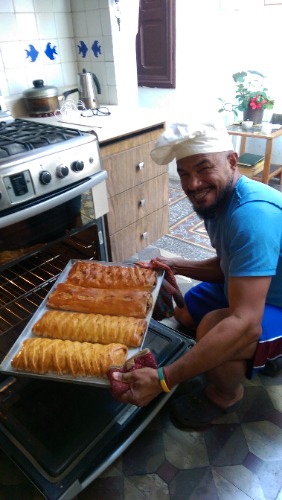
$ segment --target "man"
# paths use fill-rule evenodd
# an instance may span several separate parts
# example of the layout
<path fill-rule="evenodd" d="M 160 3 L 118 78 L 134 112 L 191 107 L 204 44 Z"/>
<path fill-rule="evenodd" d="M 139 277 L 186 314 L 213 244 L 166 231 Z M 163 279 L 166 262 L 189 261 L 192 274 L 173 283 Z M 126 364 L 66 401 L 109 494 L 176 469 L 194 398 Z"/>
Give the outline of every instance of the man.
<path fill-rule="evenodd" d="M 184 308 L 175 307 L 174 315 L 183 325 L 196 329 L 196 345 L 178 360 L 158 371 L 152 368 L 145 368 L 129 373 L 114 373 L 114 379 L 128 384 L 128 390 L 120 397 L 121 401 L 143 406 L 147 404 L 163 390 L 167 390 L 200 374 L 206 374 L 207 385 L 204 391 L 197 396 L 184 395 L 174 401 L 172 409 L 173 420 L 179 425 L 196 428 L 207 425 L 216 417 L 236 410 L 241 404 L 244 391 L 242 383 L 245 376 L 251 378 L 255 367 L 264 367 L 266 360 L 282 356 L 282 194 L 275 189 L 241 175 L 237 166 L 237 154 L 233 149 L 231 139 L 224 127 L 217 124 L 173 124 L 158 140 L 151 154 L 154 161 L 159 164 L 166 164 L 175 158 L 183 190 L 192 203 L 195 210 L 203 219 L 212 244 L 216 250 L 216 257 L 202 261 L 191 261 L 178 258 L 160 260 L 169 265 L 173 273 L 189 277 L 201 282 L 186 293 Z"/>

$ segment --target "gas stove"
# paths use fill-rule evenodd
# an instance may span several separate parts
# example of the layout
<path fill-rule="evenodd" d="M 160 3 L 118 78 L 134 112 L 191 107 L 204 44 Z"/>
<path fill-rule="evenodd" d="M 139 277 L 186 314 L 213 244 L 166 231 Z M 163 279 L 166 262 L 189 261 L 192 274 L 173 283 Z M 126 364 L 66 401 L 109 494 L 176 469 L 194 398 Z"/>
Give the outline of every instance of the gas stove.
<path fill-rule="evenodd" d="M 97 137 L 93 134 L 70 128 L 66 128 L 20 119 L 6 122 L 0 122 L 0 218 L 31 203 L 36 204 L 42 200 L 66 191 L 71 187 L 83 183 L 101 171 L 101 165 Z M 86 185 L 84 189 L 91 186 Z M 106 172 L 103 177 L 105 180 Z"/>

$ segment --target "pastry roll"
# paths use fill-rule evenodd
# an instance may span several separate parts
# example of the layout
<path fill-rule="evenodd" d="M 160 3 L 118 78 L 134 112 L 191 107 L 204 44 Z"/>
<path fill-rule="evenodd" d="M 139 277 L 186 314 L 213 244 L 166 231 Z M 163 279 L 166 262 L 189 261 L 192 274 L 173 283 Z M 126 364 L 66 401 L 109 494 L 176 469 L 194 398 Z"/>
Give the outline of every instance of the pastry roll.
<path fill-rule="evenodd" d="M 124 289 L 137 288 L 149 290 L 151 291 L 156 285 L 158 276 L 156 271 L 152 269 L 143 268 L 136 265 L 130 267 L 114 265 L 105 265 L 90 261 L 76 261 L 72 267 L 67 277 L 66 283 L 74 284 L 79 286 L 95 288 L 109 289 Z"/>
<path fill-rule="evenodd" d="M 32 332 L 38 336 L 83 342 L 107 344 L 115 342 L 121 343 L 129 347 L 136 347 L 140 346 L 147 326 L 147 320 L 129 317 L 94 314 L 87 314 L 74 312 L 56 311 L 46 311 L 40 319 L 33 325 Z"/>
<path fill-rule="evenodd" d="M 39 374 L 44 374 L 49 372 L 61 375 L 68 374 L 75 376 L 84 376 L 105 377 L 109 368 L 117 363 L 120 366 L 124 363 L 127 357 L 128 350 L 126 346 L 114 343 L 106 345 L 76 342 L 66 340 L 39 338 L 31 338 L 24 341 L 19 351 L 10 363 L 15 370 L 26 371 Z"/>
<path fill-rule="evenodd" d="M 67 310 L 78 312 L 91 313 L 115 316 L 128 316 L 138 318 L 145 318 L 152 305 L 152 297 L 151 293 L 145 290 L 127 289 L 113 290 L 89 288 L 71 285 L 64 283 L 59 283 L 53 293 L 49 295 L 47 306 L 51 308 Z"/>

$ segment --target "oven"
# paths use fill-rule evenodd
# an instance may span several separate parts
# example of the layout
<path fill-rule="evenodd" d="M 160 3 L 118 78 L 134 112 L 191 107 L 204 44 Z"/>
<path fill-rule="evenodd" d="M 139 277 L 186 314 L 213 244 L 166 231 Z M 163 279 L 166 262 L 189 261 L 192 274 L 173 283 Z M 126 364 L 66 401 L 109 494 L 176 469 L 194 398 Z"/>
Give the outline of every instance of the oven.
<path fill-rule="evenodd" d="M 95 134 L 19 119 L 0 123 L 0 285 L 1 289 L 0 318 L 0 364 L 71 258 L 108 261 L 107 238 L 105 228 L 105 216 L 108 210 L 106 186 L 106 174 L 101 165 L 97 138 Z M 26 376 L 13 377 L 0 372 L 0 446 L 47 499 L 72 499 L 104 471 L 136 438 L 164 405 L 171 394 L 162 394 L 145 408 L 121 404 L 112 398 L 108 387 L 97 387 L 71 383 L 33 379 Z M 172 362 L 193 346 L 193 341 L 161 323 L 151 320 L 144 345 L 150 348 L 160 365 Z"/>

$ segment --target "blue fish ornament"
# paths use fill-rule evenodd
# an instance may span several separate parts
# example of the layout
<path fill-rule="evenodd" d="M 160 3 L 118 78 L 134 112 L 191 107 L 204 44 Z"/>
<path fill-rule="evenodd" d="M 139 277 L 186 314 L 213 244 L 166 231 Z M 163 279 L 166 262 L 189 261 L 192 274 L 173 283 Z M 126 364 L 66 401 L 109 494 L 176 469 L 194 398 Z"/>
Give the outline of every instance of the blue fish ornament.
<path fill-rule="evenodd" d="M 80 41 L 80 45 L 77 45 L 77 46 L 79 50 L 79 54 L 83 55 L 82 56 L 82 58 L 85 58 L 88 50 L 88 48 L 84 42 L 85 41 Z"/>
<path fill-rule="evenodd" d="M 101 50 L 101 46 L 98 40 L 95 40 L 91 48 L 93 52 L 95 57 L 100 57 L 98 56 L 102 54 Z"/>
<path fill-rule="evenodd" d="M 26 53 L 26 58 L 29 58 L 30 56 L 30 62 L 35 62 L 37 58 L 39 53 L 32 44 L 29 44 L 29 50 L 25 49 Z"/>
<path fill-rule="evenodd" d="M 48 41 L 46 48 L 45 53 L 47 57 L 51 60 L 53 60 L 55 59 L 54 55 L 58 55 L 57 51 L 56 50 L 56 46 L 51 47 L 51 43 L 49 42 Z"/>

